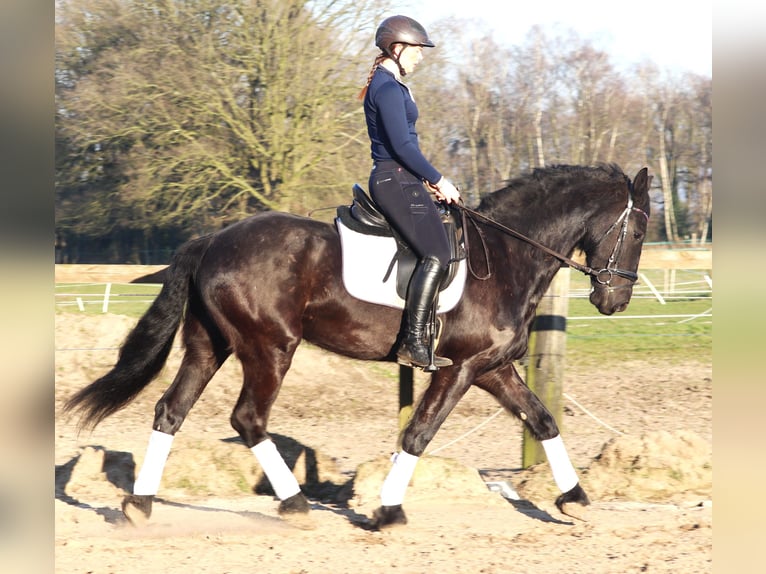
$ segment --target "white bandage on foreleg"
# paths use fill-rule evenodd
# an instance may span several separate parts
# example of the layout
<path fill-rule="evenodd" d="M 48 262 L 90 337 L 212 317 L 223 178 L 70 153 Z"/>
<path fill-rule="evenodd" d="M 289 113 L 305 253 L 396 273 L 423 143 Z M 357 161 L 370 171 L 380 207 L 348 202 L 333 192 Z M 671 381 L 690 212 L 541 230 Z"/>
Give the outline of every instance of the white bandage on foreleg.
<path fill-rule="evenodd" d="M 284 500 L 300 492 L 300 487 L 294 475 L 287 465 L 271 439 L 267 439 L 252 447 L 251 450 L 258 461 L 276 494 L 280 500 Z"/>
<path fill-rule="evenodd" d="M 383 506 L 393 506 L 402 504 L 407 487 L 412 476 L 419 457 L 401 451 L 392 457 L 393 464 L 383 484 L 381 491 L 381 502 Z"/>
<path fill-rule="evenodd" d="M 154 430 L 151 434 L 144 459 L 138 477 L 135 481 L 133 489 L 133 494 L 140 495 L 153 495 L 157 494 L 164 467 L 168 457 L 174 437 L 173 435 Z"/>
<path fill-rule="evenodd" d="M 541 441 L 553 474 L 554 480 L 562 493 L 567 492 L 576 486 L 578 482 L 578 477 L 566 451 L 563 441 L 560 435 L 550 439 Z"/>

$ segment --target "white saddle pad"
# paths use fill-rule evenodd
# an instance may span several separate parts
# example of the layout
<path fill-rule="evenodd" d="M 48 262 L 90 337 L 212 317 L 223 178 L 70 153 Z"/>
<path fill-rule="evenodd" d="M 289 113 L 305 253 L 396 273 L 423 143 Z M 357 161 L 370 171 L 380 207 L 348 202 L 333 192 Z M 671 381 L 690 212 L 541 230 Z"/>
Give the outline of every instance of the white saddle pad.
<path fill-rule="evenodd" d="M 345 288 L 353 297 L 369 302 L 401 309 L 405 308 L 405 301 L 398 295 L 396 287 L 397 261 L 394 265 L 388 279 L 383 281 L 396 252 L 396 241 L 391 237 L 381 237 L 362 234 L 348 228 L 336 217 L 336 225 L 340 235 L 342 250 L 342 276 Z M 437 313 L 444 313 L 452 309 L 459 301 L 463 292 L 466 276 L 466 262 L 464 258 L 458 264 L 458 269 L 453 280 L 447 288 L 439 293 Z"/>

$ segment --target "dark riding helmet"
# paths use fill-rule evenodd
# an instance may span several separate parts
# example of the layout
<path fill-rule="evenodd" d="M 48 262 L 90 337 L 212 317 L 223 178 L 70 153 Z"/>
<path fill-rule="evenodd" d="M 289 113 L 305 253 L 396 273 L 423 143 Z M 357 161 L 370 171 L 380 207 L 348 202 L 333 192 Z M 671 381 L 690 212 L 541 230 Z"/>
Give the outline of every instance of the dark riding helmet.
<path fill-rule="evenodd" d="M 380 24 L 376 32 L 375 39 L 375 45 L 388 55 L 392 55 L 390 51 L 391 46 L 396 43 L 400 43 L 417 46 L 431 47 L 435 47 L 434 43 L 430 40 L 424 27 L 419 23 L 413 19 L 402 15 L 396 15 L 387 18 Z"/>

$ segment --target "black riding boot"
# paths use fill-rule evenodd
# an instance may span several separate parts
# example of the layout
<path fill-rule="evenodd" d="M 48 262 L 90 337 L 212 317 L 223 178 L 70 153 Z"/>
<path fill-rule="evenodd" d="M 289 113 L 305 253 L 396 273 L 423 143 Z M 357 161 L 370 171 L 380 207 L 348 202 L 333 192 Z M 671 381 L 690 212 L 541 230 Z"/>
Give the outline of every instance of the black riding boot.
<path fill-rule="evenodd" d="M 426 340 L 427 329 L 426 327 L 438 289 L 447 269 L 442 267 L 438 259 L 431 257 L 425 257 L 419 261 L 414 271 L 408 288 L 402 341 L 397 352 L 397 362 L 404 365 L 426 367 L 431 364 L 429 344 Z M 452 365 L 452 360 L 434 355 L 434 364 L 437 368 Z"/>

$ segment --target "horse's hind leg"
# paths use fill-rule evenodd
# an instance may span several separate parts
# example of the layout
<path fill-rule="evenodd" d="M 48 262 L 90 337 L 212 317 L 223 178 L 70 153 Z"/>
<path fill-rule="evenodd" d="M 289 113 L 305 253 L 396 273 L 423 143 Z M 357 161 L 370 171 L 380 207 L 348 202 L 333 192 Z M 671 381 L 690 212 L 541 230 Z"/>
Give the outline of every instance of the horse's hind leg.
<path fill-rule="evenodd" d="M 207 384 L 229 355 L 224 342 L 215 331 L 206 329 L 198 318 L 189 313 L 184 324 L 183 333 L 186 350 L 180 367 L 173 382 L 156 404 L 153 428 L 142 465 L 133 487 L 133 494 L 125 497 L 122 503 L 123 512 L 128 519 L 135 524 L 143 522 L 151 515 L 152 501 L 158 490 L 159 485 L 175 434 L 179 429 L 188 413 L 203 391 Z"/>
<path fill-rule="evenodd" d="M 239 433 L 245 444 L 255 456 L 280 502 L 279 514 L 305 513 L 309 511 L 309 504 L 302 492 L 299 483 L 270 438 L 266 429 L 271 408 L 277 397 L 283 378 L 289 367 L 297 344 L 297 340 L 284 346 L 278 346 L 273 341 L 268 344 L 250 343 L 246 351 L 237 354 L 243 365 L 244 383 L 239 398 L 231 416 L 231 425 Z"/>
<path fill-rule="evenodd" d="M 556 500 L 556 505 L 562 513 L 577 517 L 567 505 L 571 503 L 576 503 L 584 506 L 590 504 L 587 495 L 580 485 L 578 477 L 567 453 L 554 417 L 540 400 L 523 381 L 513 364 L 508 364 L 496 370 L 478 377 L 474 384 L 492 394 L 504 408 L 521 420 L 532 436 L 541 442 L 553 474 L 554 480 L 562 493 Z"/>

